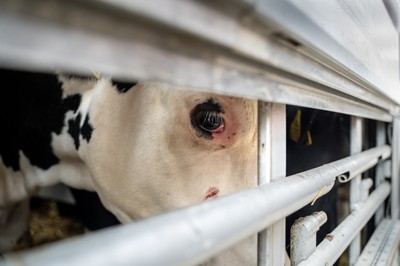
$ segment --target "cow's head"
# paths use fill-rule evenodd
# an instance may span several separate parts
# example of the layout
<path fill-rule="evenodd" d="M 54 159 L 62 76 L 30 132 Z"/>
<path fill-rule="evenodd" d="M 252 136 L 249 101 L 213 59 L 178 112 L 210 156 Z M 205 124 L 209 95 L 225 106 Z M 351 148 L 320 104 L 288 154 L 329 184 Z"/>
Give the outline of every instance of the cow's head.
<path fill-rule="evenodd" d="M 138 83 L 133 89 L 118 89 L 107 80 L 100 80 L 95 88 L 89 108 L 90 120 L 93 130 L 90 141 L 82 156 L 89 166 L 95 187 L 106 207 L 112 211 L 120 220 L 125 222 L 150 216 L 162 212 L 199 203 L 205 200 L 228 194 L 256 185 L 256 126 L 256 101 L 178 89 L 155 83 L 145 84 Z"/>

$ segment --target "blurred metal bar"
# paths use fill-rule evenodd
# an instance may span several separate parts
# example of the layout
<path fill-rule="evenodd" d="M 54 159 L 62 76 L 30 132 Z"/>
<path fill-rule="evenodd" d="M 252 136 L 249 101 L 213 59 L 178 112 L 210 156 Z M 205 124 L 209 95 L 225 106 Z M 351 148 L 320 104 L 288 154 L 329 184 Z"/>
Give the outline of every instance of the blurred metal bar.
<path fill-rule="evenodd" d="M 372 188 L 373 184 L 373 180 L 370 178 L 365 178 L 361 180 L 360 187 L 360 202 L 362 202 L 366 200 L 368 198 L 369 194 L 369 190 Z"/>
<path fill-rule="evenodd" d="M 165 0 L 159 1 L 104 1 L 5 0 L 0 2 L 0 67 L 6 67 L 28 69 L 39 71 L 62 71 L 85 74 L 90 74 L 94 70 L 106 75 L 121 79 L 158 80 L 189 88 L 288 104 L 344 113 L 384 121 L 391 121 L 391 114 L 398 113 L 398 108 L 390 99 L 371 91 L 288 47 L 281 45 L 274 35 L 262 34 L 253 29 L 254 24 L 247 26 L 241 22 L 249 15 L 239 6 L 233 6 L 236 12 L 230 12 L 230 8 L 223 5 L 200 1 Z"/>
<path fill-rule="evenodd" d="M 259 23 L 270 24 L 275 24 L 277 28 L 282 29 L 287 34 L 288 38 L 300 44 L 296 48 L 300 51 L 313 57 L 317 60 L 326 64 L 350 78 L 382 93 L 400 103 L 399 78 L 399 43 L 398 36 L 382 1 L 356 1 L 352 0 L 316 2 L 312 0 L 304 1 L 282 0 L 256 1 L 240 0 L 258 15 Z"/>
<path fill-rule="evenodd" d="M 350 136 L 350 154 L 353 155 L 358 153 L 362 151 L 363 135 L 363 122 L 362 118 L 356 117 L 351 117 Z M 351 213 L 355 211 L 360 203 L 361 185 L 361 173 L 357 173 L 359 174 L 353 178 L 350 183 L 350 207 Z M 361 251 L 361 235 L 357 234 L 354 238 L 350 245 L 349 250 L 349 265 L 354 265 Z"/>
<path fill-rule="evenodd" d="M 389 182 L 384 182 L 373 192 L 365 202 L 360 204 L 359 208 L 350 214 L 335 230 L 330 233 L 328 238 L 324 239 L 318 246 L 315 252 L 307 259 L 298 264 L 298 266 L 314 265 L 315 266 L 320 265 L 326 266 L 333 265 L 350 243 L 351 241 L 360 231 L 372 216 L 381 203 L 385 200 L 390 193 L 391 188 Z"/>
<path fill-rule="evenodd" d="M 178 210 L 157 216 L 135 223 L 108 229 L 84 237 L 67 240 L 48 246 L 25 252 L 6 255 L 0 265 L 15 266 L 19 265 L 62 266 L 80 266 L 95 265 L 99 266 L 166 265 L 197 265 L 244 238 L 262 230 L 309 203 L 314 199 L 327 193 L 332 187 L 336 177 L 344 172 L 348 172 L 362 166 L 365 162 L 377 157 L 383 157 L 391 152 L 389 146 L 374 148 L 359 154 L 336 161 L 302 173 L 279 179 L 267 184 L 231 195 L 223 197 L 188 208 Z M 372 215 L 371 208 L 360 208 Z M 388 187 L 385 183 L 381 187 Z M 371 199 L 376 198 L 371 194 Z"/>
<path fill-rule="evenodd" d="M 378 121 L 376 127 L 377 125 L 376 132 L 376 145 L 379 146 L 386 144 L 386 127 L 384 122 L 382 122 Z M 384 181 L 384 163 L 380 163 L 376 165 L 375 184 L 376 186 L 380 184 Z M 384 204 L 382 204 L 378 209 L 375 215 L 375 225 L 378 225 L 382 220 L 384 216 Z"/>
<path fill-rule="evenodd" d="M 396 117 L 393 122 L 393 126 L 392 145 L 393 149 L 391 163 L 392 171 L 391 182 L 392 186 L 391 199 L 390 203 L 391 205 L 391 217 L 394 221 L 399 219 L 399 204 L 400 198 L 399 199 L 400 192 L 399 194 L 400 186 L 400 130 L 400 118 Z"/>
<path fill-rule="evenodd" d="M 400 221 L 394 221 L 390 219 L 384 219 L 377 227 L 368 242 L 356 263 L 355 266 L 376 265 L 382 266 L 393 265 L 399 265 L 394 263 L 392 262 L 399 259 L 394 257 L 397 252 L 400 240 Z"/>
<path fill-rule="evenodd" d="M 281 104 L 273 103 L 266 103 L 260 101 L 258 105 L 258 146 L 258 171 L 259 185 L 267 184 L 274 180 L 286 177 L 286 152 L 281 152 L 286 150 L 286 106 Z M 285 265 L 286 250 L 285 249 L 285 219 L 283 218 L 258 234 L 258 266 L 277 265 Z"/>
<path fill-rule="evenodd" d="M 270 46 L 265 46 L 265 37 L 250 29 L 255 28 L 275 37 L 281 36 L 284 27 L 290 25 L 287 30 L 291 33 L 292 27 L 296 27 L 298 35 L 312 32 L 313 38 L 311 42 L 295 45 L 297 50 L 302 50 L 305 45 L 310 45 L 315 49 L 314 42 L 326 38 L 325 46 L 319 47 L 322 52 L 337 53 L 341 55 L 343 60 L 342 65 L 357 66 L 356 70 L 362 69 L 368 60 L 362 61 L 366 56 L 354 59 L 352 53 L 358 51 L 348 51 L 339 45 L 335 46 L 336 50 L 330 49 L 332 45 L 336 44 L 338 40 L 330 39 L 326 31 L 311 32 L 319 27 L 317 23 L 309 25 L 307 16 L 297 10 L 297 6 L 287 0 L 273 0 L 253 2 L 250 6 L 243 7 L 220 1 L 220 6 L 214 3 L 210 5 L 198 5 L 196 1 L 166 0 L 156 0 L 151 2 L 143 0 L 133 2 L 124 0 L 98 0 L 111 6 L 116 6 L 147 17 L 158 22 L 180 30 L 229 49 L 258 61 L 275 65 L 290 72 L 311 77 L 326 83 L 333 80 L 323 75 L 323 68 L 321 64 L 315 74 L 297 66 L 295 58 L 290 58 L 291 64 L 289 65 L 282 58 L 277 60 L 277 55 L 271 56 Z M 286 16 L 279 15 L 279 23 L 276 19 L 279 31 L 267 22 L 275 20 L 279 11 L 292 15 L 285 19 Z M 390 44 L 396 45 L 396 36 L 390 35 L 392 28 L 388 28 L 385 32 L 389 39 Z M 398 67 L 390 68 L 380 61 L 385 60 L 375 60 L 385 69 L 395 72 Z M 247 28 L 236 21 L 245 21 L 250 24 Z M 370 92 L 363 92 L 363 96 L 358 94 L 352 96 L 364 98 Z M 297 16 L 299 21 L 293 22 L 293 15 Z M 192 14 L 196 14 L 197 21 L 193 20 Z M 383 13 L 383 19 L 390 18 Z M 375 73 L 370 73 L 369 78 L 373 77 Z M 237 16 L 232 20 L 232 13 Z M 392 59 L 397 60 L 396 53 Z M 252 1 L 243 0 L 247 4 Z M 211 22 L 213 27 L 207 27 Z M 373 56 L 368 53 L 368 59 Z M 180 16 L 176 16 L 178 9 Z M 345 25 L 350 32 L 349 25 Z M 295 26 L 293 23 L 301 22 Z M 310 6 L 319 7 L 315 4 Z M 322 75 L 326 79 L 321 79 Z M 383 7 L 382 3 L 379 7 Z"/>

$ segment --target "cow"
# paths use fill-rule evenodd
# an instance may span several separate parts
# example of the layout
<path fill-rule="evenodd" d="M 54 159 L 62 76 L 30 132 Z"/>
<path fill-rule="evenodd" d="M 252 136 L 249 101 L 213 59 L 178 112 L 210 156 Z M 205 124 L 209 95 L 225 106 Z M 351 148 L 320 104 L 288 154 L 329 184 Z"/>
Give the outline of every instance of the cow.
<path fill-rule="evenodd" d="M 87 77 L 62 73 L 38 73 L 8 69 L 0 69 L 3 85 L 0 97 L 0 250 L 5 251 L 15 244 L 25 225 L 16 222 L 26 213 L 28 199 L 41 187 L 62 183 L 72 188 L 96 192 L 104 206 L 123 223 L 137 221 L 164 212 L 196 204 L 255 186 L 257 181 L 257 101 L 188 90 L 157 82 L 137 82 L 115 81 L 108 77 Z M 213 265 L 254 265 L 256 260 L 256 237 L 252 236 L 208 262 Z"/>
<path fill-rule="evenodd" d="M 290 105 L 286 105 L 286 175 L 288 176 L 302 172 L 345 157 L 350 156 L 350 116 L 342 114 Z M 330 233 L 336 228 L 341 217 L 338 213 L 338 209 L 343 203 L 339 198 L 340 189 L 343 189 L 343 183 L 341 187 L 337 181 L 330 192 L 316 200 L 313 205 L 307 205 L 286 217 L 286 247 L 287 255 L 290 251 L 290 229 L 293 224 L 298 218 L 310 215 L 318 211 L 323 211 L 327 214 L 328 218 L 327 222 L 323 225 L 317 233 L 317 238 L 316 243 L 318 244 Z M 97 229 L 107 227 L 118 223 L 99 203 L 96 194 L 85 191 L 72 189 L 72 191 L 78 204 L 80 215 L 85 222 L 85 226 L 91 229 Z M 291 264 L 287 256 L 285 264 Z M 333 265 L 338 265 L 338 261 Z"/>

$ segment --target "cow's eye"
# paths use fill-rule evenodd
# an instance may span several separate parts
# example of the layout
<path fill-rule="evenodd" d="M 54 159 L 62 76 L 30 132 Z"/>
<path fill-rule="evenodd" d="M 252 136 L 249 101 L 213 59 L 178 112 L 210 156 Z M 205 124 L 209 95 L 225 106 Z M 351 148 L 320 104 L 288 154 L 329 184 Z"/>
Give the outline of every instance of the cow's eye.
<path fill-rule="evenodd" d="M 223 124 L 223 119 L 220 115 L 220 114 L 214 111 L 210 111 L 206 110 L 205 111 L 201 111 L 195 114 L 195 120 L 196 124 L 199 128 L 204 130 L 207 131 L 212 132 L 219 129 Z"/>
<path fill-rule="evenodd" d="M 208 138 L 212 138 L 211 133 L 218 133 L 223 131 L 225 126 L 224 121 L 222 114 L 221 107 L 217 104 L 212 101 L 208 101 L 208 102 L 197 105 L 191 112 L 191 123 L 193 128 L 197 131 L 199 136 Z"/>

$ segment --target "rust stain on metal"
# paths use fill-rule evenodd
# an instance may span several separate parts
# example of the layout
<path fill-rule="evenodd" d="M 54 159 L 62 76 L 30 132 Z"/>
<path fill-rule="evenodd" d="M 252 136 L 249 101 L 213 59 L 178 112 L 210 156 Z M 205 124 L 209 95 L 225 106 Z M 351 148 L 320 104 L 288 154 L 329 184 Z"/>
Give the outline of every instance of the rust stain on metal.
<path fill-rule="evenodd" d="M 326 239 L 330 241 L 332 241 L 334 237 L 334 235 L 332 234 L 327 234 L 325 238 Z"/>

